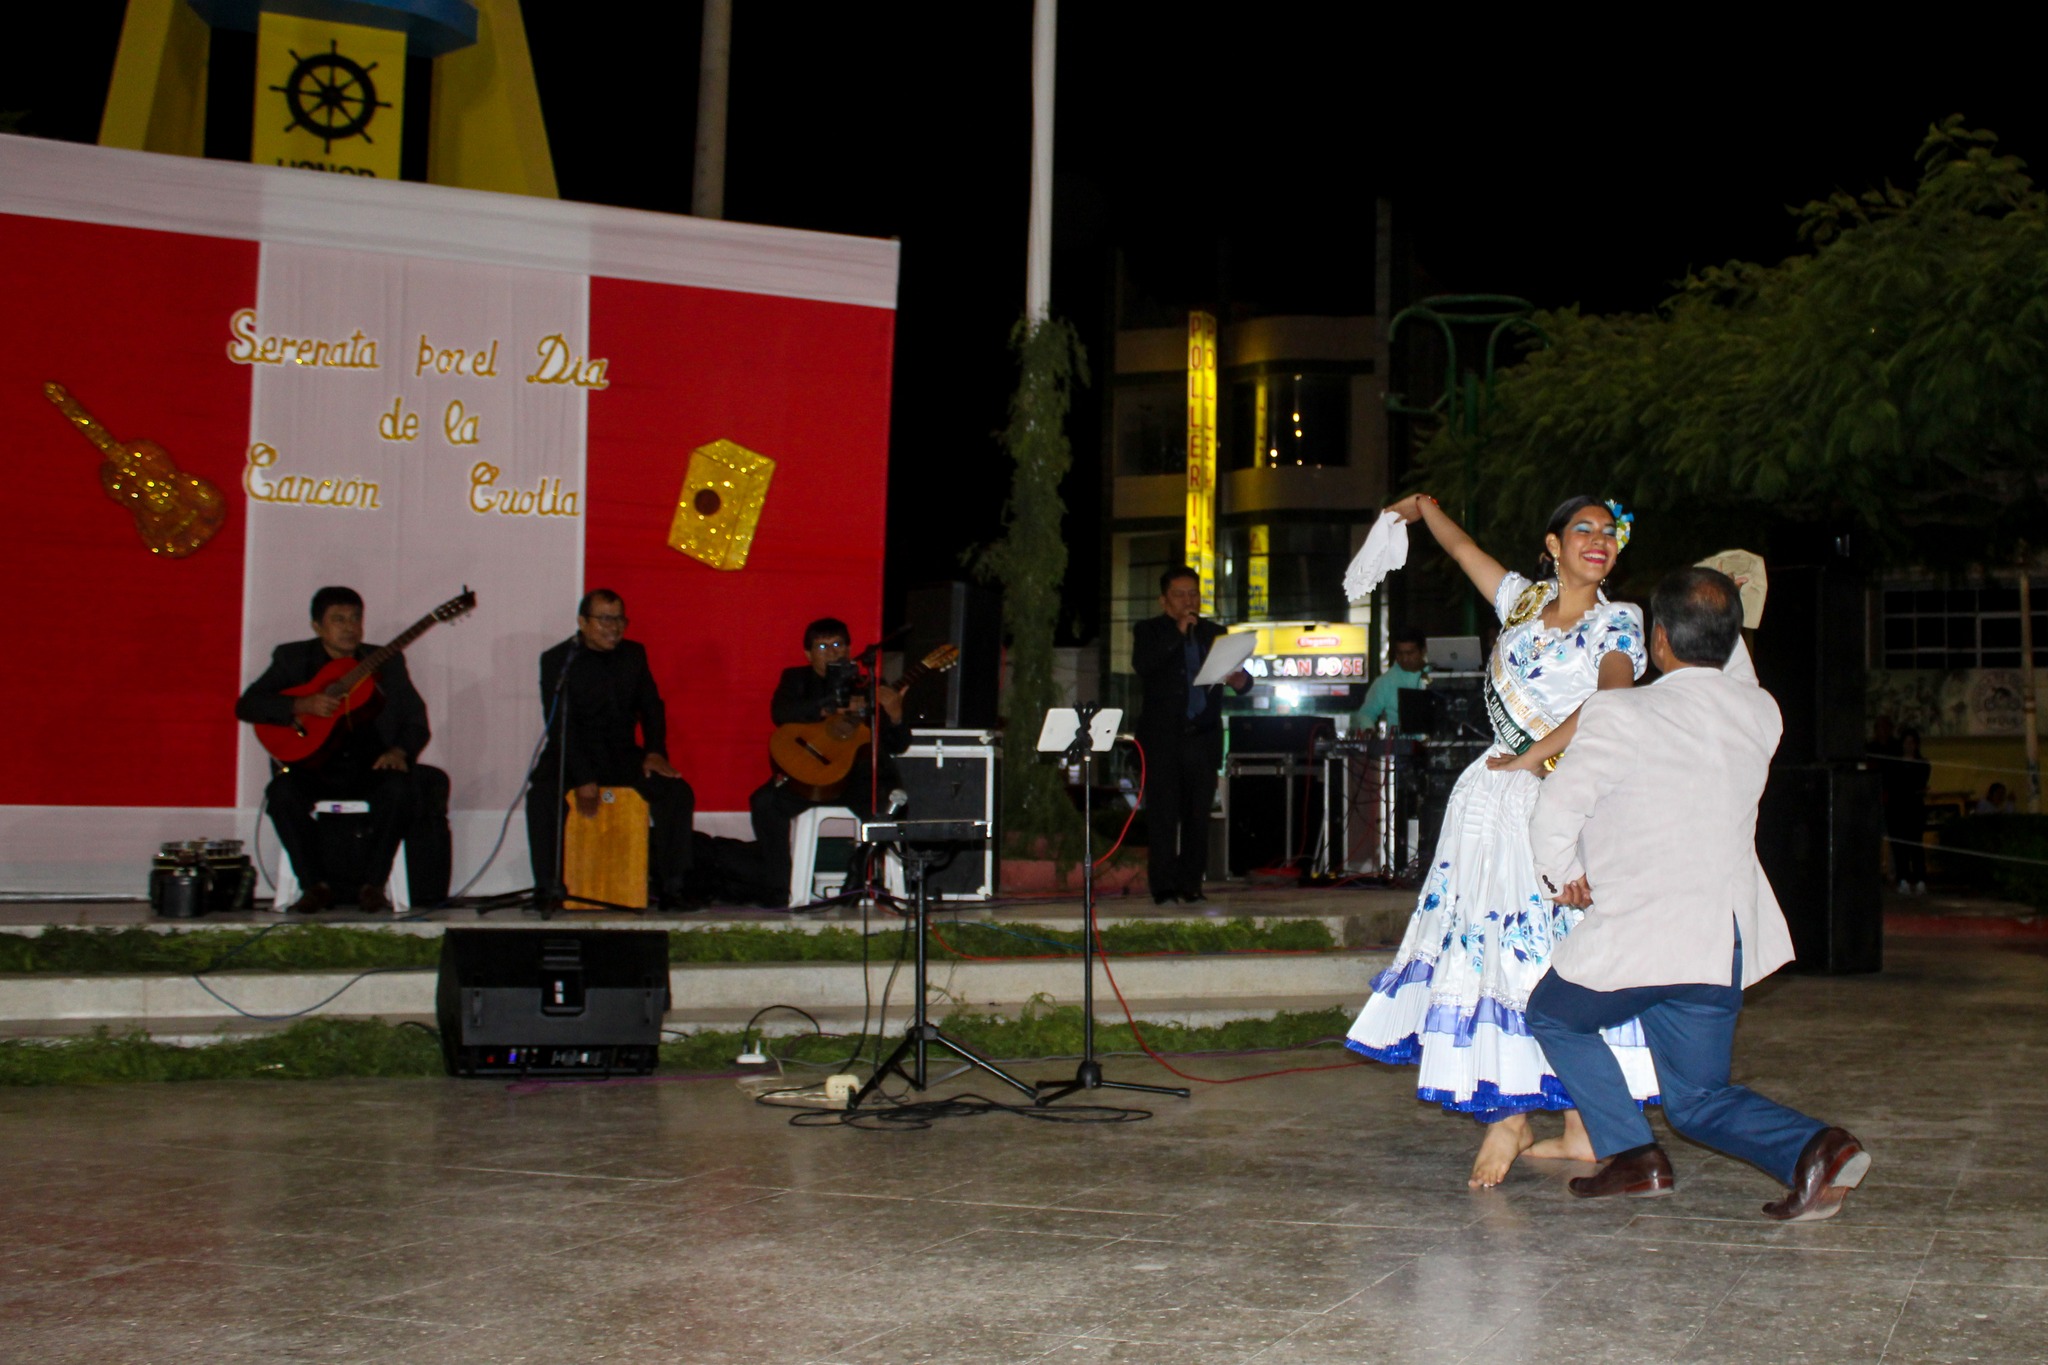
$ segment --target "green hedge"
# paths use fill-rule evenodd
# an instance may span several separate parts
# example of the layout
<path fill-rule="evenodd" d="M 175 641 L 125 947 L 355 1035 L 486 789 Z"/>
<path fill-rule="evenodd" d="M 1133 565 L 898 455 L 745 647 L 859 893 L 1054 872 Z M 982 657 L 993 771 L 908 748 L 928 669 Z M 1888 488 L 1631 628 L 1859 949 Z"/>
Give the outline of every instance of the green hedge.
<path fill-rule="evenodd" d="M 210 928 L 168 933 L 139 928 L 117 930 L 52 927 L 34 936 L 0 934 L 0 973 L 74 974 L 189 973 L 205 970 L 296 971 L 357 971 L 375 968 L 433 968 L 438 964 L 440 938 L 356 926 L 288 923 L 264 928 Z M 1149 920 L 1105 927 L 1102 938 L 1111 954 L 1330 951 L 1338 946 L 1321 920 L 1288 920 L 1259 925 L 1246 917 L 1227 920 Z M 857 928 L 830 926 L 814 932 L 785 927 L 739 926 L 670 932 L 671 963 L 861 961 L 864 937 Z M 1080 952 L 1079 930 L 963 919 L 936 923 L 931 955 L 948 961 L 960 956 L 1012 958 Z M 869 937 L 864 949 L 869 958 L 893 958 L 903 945 L 903 930 L 889 927 Z"/>
<path fill-rule="evenodd" d="M 1945 823 L 1940 830 L 1941 848 L 1957 850 L 1959 855 L 1942 859 L 1943 878 L 1986 888 L 2003 897 L 2038 907 L 2048 908 L 2048 815 L 2018 814 L 1971 815 Z M 2000 858 L 2032 859 L 2036 865 L 2004 861 Z M 1997 859 L 1966 856 L 1970 852 L 2000 855 Z"/>
<path fill-rule="evenodd" d="M 307 1019 L 278 1032 L 193 1047 L 172 1046 L 138 1033 L 115 1035 L 104 1032 L 65 1041 L 0 1041 L 0 1086 L 243 1079 L 326 1079 L 340 1077 L 432 1077 L 444 1074 L 438 1039 L 426 1029 L 371 1020 Z M 1340 1038 L 1350 1021 L 1347 1012 L 1336 1009 L 1233 1021 L 1220 1026 L 1195 1028 L 1166 1024 L 1144 1026 L 1146 1041 L 1156 1050 L 1171 1053 L 1301 1047 Z M 1081 1050 L 1082 1019 L 1078 1007 L 1026 1007 L 1017 1018 L 964 1011 L 946 1017 L 945 1030 L 966 1044 L 1000 1058 L 1072 1056 Z M 662 1045 L 661 1069 L 677 1075 L 729 1071 L 744 1042 L 740 1033 L 707 1030 Z M 872 1061 L 901 1035 L 858 1038 L 808 1036 L 767 1039 L 768 1052 L 786 1060 L 835 1065 L 858 1053 Z M 1128 1025 L 1098 1025 L 1095 1036 L 1099 1053 L 1136 1051 Z"/>

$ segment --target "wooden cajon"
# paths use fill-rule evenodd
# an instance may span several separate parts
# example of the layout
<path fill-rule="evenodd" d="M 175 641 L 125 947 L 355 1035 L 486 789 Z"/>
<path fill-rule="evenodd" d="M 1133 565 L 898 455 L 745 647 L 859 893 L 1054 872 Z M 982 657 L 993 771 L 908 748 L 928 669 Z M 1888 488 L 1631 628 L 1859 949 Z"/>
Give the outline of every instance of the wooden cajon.
<path fill-rule="evenodd" d="M 565 797 L 568 807 L 564 847 L 564 880 L 568 895 L 644 910 L 648 903 L 648 808 L 639 793 L 631 788 L 601 787 L 598 809 L 593 817 L 578 813 L 573 792 Z"/>

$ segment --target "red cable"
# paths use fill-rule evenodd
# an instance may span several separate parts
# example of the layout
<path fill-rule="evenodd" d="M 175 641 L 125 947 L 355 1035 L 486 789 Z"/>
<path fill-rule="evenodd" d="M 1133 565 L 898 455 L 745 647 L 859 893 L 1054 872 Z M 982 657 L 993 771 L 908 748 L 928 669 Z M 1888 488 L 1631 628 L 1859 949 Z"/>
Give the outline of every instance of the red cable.
<path fill-rule="evenodd" d="M 1132 743 L 1140 758 L 1141 774 L 1136 802 L 1132 806 L 1112 848 L 1094 862 L 1093 867 L 1099 869 L 1119 850 L 1143 801 L 1147 776 L 1146 759 L 1142 744 L 1133 736 Z"/>

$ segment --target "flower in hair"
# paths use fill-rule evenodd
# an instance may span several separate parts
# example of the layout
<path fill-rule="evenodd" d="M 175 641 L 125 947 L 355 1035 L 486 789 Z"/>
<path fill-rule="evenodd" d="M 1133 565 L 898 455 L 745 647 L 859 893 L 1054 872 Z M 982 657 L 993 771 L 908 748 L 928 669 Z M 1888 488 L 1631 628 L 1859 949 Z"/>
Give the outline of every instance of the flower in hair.
<path fill-rule="evenodd" d="M 1634 515 L 1623 510 L 1623 506 L 1618 500 L 1610 499 L 1604 503 L 1615 519 L 1615 537 L 1617 549 L 1626 548 L 1630 540 Z"/>

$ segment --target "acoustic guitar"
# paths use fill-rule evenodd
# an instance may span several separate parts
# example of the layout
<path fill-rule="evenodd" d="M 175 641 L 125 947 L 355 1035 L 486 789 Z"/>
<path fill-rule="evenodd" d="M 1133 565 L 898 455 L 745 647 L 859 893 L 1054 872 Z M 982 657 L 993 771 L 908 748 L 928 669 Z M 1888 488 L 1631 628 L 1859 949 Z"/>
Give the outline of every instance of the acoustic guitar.
<path fill-rule="evenodd" d="M 164 448 L 149 440 L 122 442 L 115 438 L 58 383 L 44 383 L 43 392 L 73 426 L 105 456 L 98 473 L 105 495 L 132 512 L 138 533 L 151 552 L 175 559 L 191 555 L 211 538 L 224 521 L 225 507 L 220 493 L 209 480 L 180 470 Z"/>
<path fill-rule="evenodd" d="M 253 727 L 262 746 L 282 764 L 307 764 L 318 756 L 337 725 L 353 725 L 380 705 L 373 678 L 377 670 L 436 624 L 458 618 L 474 608 L 477 594 L 466 586 L 462 594 L 438 606 L 390 642 L 360 660 L 346 658 L 330 660 L 309 682 L 284 690 L 282 695 L 296 697 L 327 693 L 342 704 L 332 717 L 298 713 L 288 725 L 257 723 Z"/>
<path fill-rule="evenodd" d="M 815 803 L 835 800 L 843 790 L 854 763 L 871 738 L 871 728 L 863 721 L 844 713 L 818 721 L 786 724 L 777 728 L 769 743 L 771 761 L 795 789 Z M 923 677 L 953 668 L 959 660 L 959 648 L 948 643 L 931 651 L 919 663 L 911 666 L 892 686 L 899 690 L 907 689 Z"/>

